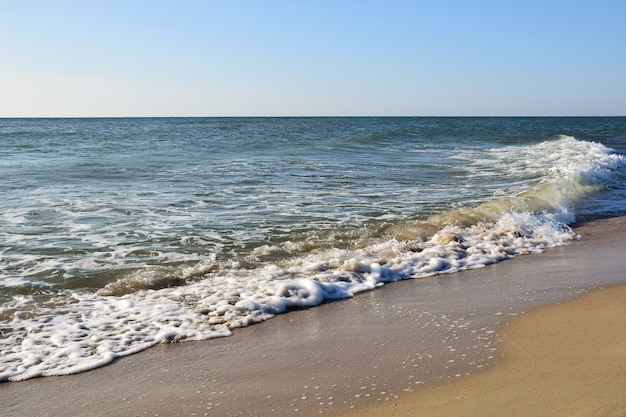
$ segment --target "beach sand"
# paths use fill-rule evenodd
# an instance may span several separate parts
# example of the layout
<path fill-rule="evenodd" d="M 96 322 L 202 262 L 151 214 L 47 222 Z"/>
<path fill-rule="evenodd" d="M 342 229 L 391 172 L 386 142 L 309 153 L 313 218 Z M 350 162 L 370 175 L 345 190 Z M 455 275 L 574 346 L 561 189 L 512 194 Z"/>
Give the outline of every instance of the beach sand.
<path fill-rule="evenodd" d="M 449 383 L 426 387 L 394 401 L 342 414 L 344 416 L 480 416 L 484 417 L 495 416 L 595 416 L 626 416 L 626 285 L 597 291 L 576 300 L 559 305 L 541 308 L 512 321 L 503 331 L 503 362 L 490 371 Z"/>
<path fill-rule="evenodd" d="M 626 252 L 626 217 L 591 222 L 576 229 L 582 238 L 568 246 L 549 249 L 543 254 L 523 256 L 477 270 L 395 283 L 341 302 L 329 303 L 313 309 L 290 312 L 260 324 L 238 330 L 230 337 L 198 342 L 159 345 L 141 353 L 124 358 L 111 365 L 77 375 L 44 378 L 0 384 L 1 416 L 203 416 L 308 416 L 317 415 L 438 416 L 626 416 L 626 296 L 626 270 L 623 257 Z"/>

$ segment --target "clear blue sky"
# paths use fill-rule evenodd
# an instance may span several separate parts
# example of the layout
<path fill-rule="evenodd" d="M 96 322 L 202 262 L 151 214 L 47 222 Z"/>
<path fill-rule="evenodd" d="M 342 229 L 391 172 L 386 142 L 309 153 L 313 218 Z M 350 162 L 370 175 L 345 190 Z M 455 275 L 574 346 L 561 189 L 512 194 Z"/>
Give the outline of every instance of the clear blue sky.
<path fill-rule="evenodd" d="M 0 0 L 0 117 L 27 116 L 195 116 L 352 115 L 626 115 L 626 0 L 432 1 L 341 1 L 302 0 L 210 1 L 62 1 Z"/>

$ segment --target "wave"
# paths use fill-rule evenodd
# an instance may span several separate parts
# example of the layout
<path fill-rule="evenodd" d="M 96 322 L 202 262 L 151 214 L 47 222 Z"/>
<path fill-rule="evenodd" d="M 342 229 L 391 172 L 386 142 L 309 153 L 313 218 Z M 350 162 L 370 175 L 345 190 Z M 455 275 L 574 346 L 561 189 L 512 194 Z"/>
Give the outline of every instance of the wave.
<path fill-rule="evenodd" d="M 0 327 L 0 380 L 21 380 L 38 376 L 70 374 L 91 369 L 159 343 L 227 336 L 233 329 L 262 321 L 289 310 L 320 305 L 323 301 L 342 299 L 395 281 L 479 268 L 515 256 L 540 252 L 548 247 L 566 244 L 577 236 L 568 225 L 574 220 L 577 204 L 607 185 L 615 168 L 623 164 L 623 157 L 600 144 L 562 136 L 555 140 L 529 146 L 496 148 L 481 157 L 470 155 L 469 175 L 476 177 L 502 171 L 505 165 L 524 179 L 516 193 L 417 220 L 405 220 L 380 228 L 363 230 L 365 236 L 355 237 L 348 245 L 337 245 L 326 242 L 284 242 L 279 245 L 257 247 L 245 258 L 218 262 L 213 256 L 193 267 L 160 267 L 131 272 L 94 293 L 67 291 L 65 298 L 38 302 L 26 295 L 17 296 L 0 311 L 0 315 L 12 318 Z"/>
<path fill-rule="evenodd" d="M 548 218 L 560 223 L 569 224 L 575 221 L 576 207 L 588 197 L 606 188 L 613 176 L 613 170 L 624 163 L 624 157 L 599 143 L 577 140 L 570 136 L 560 135 L 556 140 L 543 142 L 532 146 L 513 146 L 494 148 L 485 155 L 470 154 L 464 158 L 473 161 L 469 171 L 474 186 L 476 178 L 489 175 L 500 176 L 505 175 L 527 179 L 519 181 L 521 186 L 517 193 L 471 206 L 462 207 L 418 221 L 405 222 L 391 228 L 390 233 L 400 239 L 422 239 L 430 237 L 439 230 L 448 225 L 467 227 L 483 222 L 495 222 L 505 213 L 529 213 Z"/>

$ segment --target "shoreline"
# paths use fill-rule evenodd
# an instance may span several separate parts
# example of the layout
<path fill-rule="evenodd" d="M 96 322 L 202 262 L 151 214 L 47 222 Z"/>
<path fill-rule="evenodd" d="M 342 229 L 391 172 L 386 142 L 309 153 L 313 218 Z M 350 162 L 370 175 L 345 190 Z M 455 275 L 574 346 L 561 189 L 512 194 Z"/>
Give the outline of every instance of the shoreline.
<path fill-rule="evenodd" d="M 406 416 L 426 415 L 430 417 L 463 415 L 488 417 L 513 416 L 608 416 L 621 417 L 626 415 L 626 330 L 626 284 L 594 290 L 579 298 L 562 303 L 541 307 L 507 323 L 502 332 L 504 361 L 486 372 L 448 383 L 429 385 L 399 399 L 349 412 L 335 414 L 343 417 Z"/>
<path fill-rule="evenodd" d="M 464 381 L 486 378 L 512 361 L 506 345 L 508 330 L 536 312 L 564 307 L 584 299 L 579 297 L 587 292 L 608 294 L 620 289 L 591 290 L 626 283 L 621 261 L 626 249 L 626 216 L 586 223 L 575 229 L 583 237 L 567 246 L 548 249 L 545 253 L 518 257 L 475 270 L 398 282 L 350 299 L 278 316 L 267 322 L 236 330 L 231 337 L 169 345 L 160 345 L 143 352 L 123 358 L 113 364 L 81 374 L 59 377 L 48 377 L 0 384 L 0 393 L 5 405 L 0 415 L 78 415 L 101 416 L 134 415 L 265 415 L 286 416 L 339 415 L 353 411 L 374 410 L 377 403 L 407 405 L 421 393 L 442 386 L 449 387 Z M 525 385 L 534 386 L 536 381 L 530 379 Z"/>

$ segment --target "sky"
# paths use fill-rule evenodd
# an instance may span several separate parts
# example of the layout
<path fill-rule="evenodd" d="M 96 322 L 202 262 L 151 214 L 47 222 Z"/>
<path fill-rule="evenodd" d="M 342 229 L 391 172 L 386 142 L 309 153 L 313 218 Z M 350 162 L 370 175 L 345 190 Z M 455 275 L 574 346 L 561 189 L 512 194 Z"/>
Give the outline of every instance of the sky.
<path fill-rule="evenodd" d="M 368 0 L 146 1 L 139 0 L 71 1 L 0 0 L 0 117 L 269 116 L 626 116 L 626 0 L 420 1 Z"/>

